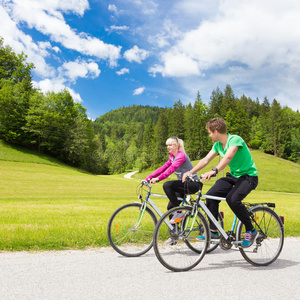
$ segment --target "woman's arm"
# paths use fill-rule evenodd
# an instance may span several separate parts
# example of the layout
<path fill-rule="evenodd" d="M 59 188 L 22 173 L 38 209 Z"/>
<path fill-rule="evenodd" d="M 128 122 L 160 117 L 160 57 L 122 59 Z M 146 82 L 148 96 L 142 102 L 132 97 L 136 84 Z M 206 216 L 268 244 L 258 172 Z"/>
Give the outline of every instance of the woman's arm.
<path fill-rule="evenodd" d="M 195 174 L 196 173 L 205 167 L 212 159 L 218 155 L 218 153 L 212 150 L 204 157 L 204 158 L 200 160 L 196 166 L 192 168 L 189 172 L 187 172 L 184 174 L 183 175 L 182 181 L 184 182 L 187 176 L 191 174 Z"/>

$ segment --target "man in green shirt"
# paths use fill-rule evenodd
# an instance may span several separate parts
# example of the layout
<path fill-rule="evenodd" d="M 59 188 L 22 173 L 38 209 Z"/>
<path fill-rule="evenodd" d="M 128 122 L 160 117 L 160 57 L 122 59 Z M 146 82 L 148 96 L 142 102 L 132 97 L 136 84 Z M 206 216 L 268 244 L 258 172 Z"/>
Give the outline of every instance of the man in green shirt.
<path fill-rule="evenodd" d="M 183 182 L 187 175 L 196 173 L 206 166 L 210 161 L 218 155 L 222 157 L 218 165 L 208 172 L 203 175 L 202 180 L 204 182 L 210 180 L 211 176 L 215 175 L 222 170 L 228 165 L 230 168 L 230 173 L 227 173 L 225 177 L 218 179 L 212 188 L 206 194 L 225 198 L 229 206 L 242 223 L 245 225 L 246 229 L 245 237 L 242 243 L 242 247 L 250 247 L 253 243 L 258 233 L 253 227 L 249 216 L 247 210 L 242 201 L 249 193 L 257 187 L 258 181 L 258 172 L 250 152 L 244 140 L 240 136 L 227 134 L 227 127 L 225 121 L 219 118 L 215 118 L 206 123 L 206 128 L 214 144 L 211 151 L 192 169 L 183 175 Z M 217 220 L 218 219 L 219 205 L 220 201 L 207 199 L 207 206 Z M 220 237 L 216 228 L 212 222 L 210 224 L 211 238 L 215 239 Z M 205 239 L 202 235 L 199 239 Z"/>

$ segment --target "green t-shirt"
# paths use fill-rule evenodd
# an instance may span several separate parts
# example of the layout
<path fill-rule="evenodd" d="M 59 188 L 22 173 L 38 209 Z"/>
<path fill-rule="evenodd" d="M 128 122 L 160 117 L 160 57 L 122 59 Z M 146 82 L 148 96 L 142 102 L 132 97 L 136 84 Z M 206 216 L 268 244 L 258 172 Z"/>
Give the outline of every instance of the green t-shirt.
<path fill-rule="evenodd" d="M 240 136 L 236 135 L 232 135 L 228 134 L 228 139 L 224 150 L 221 142 L 216 142 L 213 146 L 212 150 L 220 154 L 223 159 L 229 147 L 234 146 L 238 146 L 238 150 L 232 159 L 229 164 L 230 169 L 230 173 L 236 178 L 240 177 L 244 175 L 257 176 L 258 172 L 250 152 L 244 140 Z"/>

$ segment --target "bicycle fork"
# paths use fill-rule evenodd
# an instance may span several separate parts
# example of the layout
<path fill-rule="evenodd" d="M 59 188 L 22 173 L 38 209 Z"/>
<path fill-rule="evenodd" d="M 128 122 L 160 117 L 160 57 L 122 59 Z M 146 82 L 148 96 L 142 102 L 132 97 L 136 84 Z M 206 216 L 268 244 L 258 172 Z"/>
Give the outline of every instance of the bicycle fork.
<path fill-rule="evenodd" d="M 145 200 L 142 204 L 141 209 L 140 207 L 140 212 L 136 223 L 135 224 L 131 229 L 131 231 L 135 231 L 139 226 L 141 222 L 141 220 L 142 220 L 145 213 L 145 212 L 147 205 Z"/>

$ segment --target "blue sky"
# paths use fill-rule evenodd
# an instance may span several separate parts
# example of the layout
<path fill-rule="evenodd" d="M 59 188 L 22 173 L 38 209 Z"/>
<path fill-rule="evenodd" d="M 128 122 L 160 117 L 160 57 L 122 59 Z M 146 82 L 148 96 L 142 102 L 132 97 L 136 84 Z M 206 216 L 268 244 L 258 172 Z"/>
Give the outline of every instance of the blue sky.
<path fill-rule="evenodd" d="M 118 0 L 114 1 L 90 0 L 0 0 L 0 36 L 4 38 L 4 43 L 10 45 L 18 53 L 22 51 L 28 55 L 28 61 L 34 63 L 33 79 L 35 86 L 45 92 L 50 90 L 58 92 L 65 88 L 69 90 L 74 100 L 81 103 L 87 110 L 87 114 L 92 120 L 113 109 L 134 104 L 169 107 L 180 99 L 184 104 L 193 103 L 199 90 L 203 102 L 209 103 L 212 91 L 218 87 L 222 90 L 230 83 L 237 98 L 244 94 L 254 100 L 258 98 L 262 102 L 265 95 L 271 102 L 275 97 L 283 106 L 287 106 L 295 110 L 300 109 L 300 27 L 299 23 L 300 5 L 299 0 L 213 0 Z"/>

